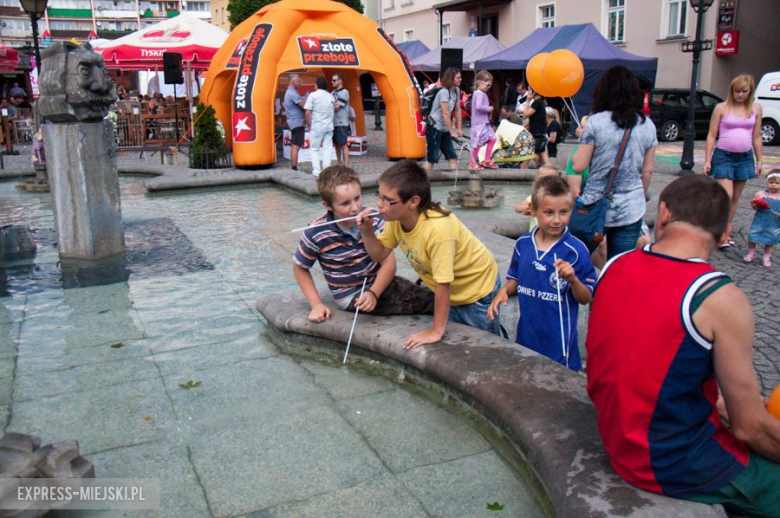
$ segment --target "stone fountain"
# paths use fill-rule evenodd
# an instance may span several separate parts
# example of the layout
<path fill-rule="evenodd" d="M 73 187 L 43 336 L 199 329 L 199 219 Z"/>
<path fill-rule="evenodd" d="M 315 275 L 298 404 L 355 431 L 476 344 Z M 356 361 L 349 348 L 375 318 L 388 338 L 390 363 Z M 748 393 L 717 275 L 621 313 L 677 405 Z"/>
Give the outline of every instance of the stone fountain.
<path fill-rule="evenodd" d="M 114 138 L 112 124 L 103 120 L 116 98 L 116 92 L 107 72 L 102 56 L 93 51 L 89 43 L 79 45 L 69 42 L 56 42 L 42 52 L 39 107 L 40 114 L 47 122 L 42 125 L 60 258 L 65 259 L 96 261 L 121 254 L 125 251 L 125 246 Z"/>
<path fill-rule="evenodd" d="M 459 205 L 465 208 L 492 208 L 498 205 L 504 196 L 500 189 L 490 188 L 484 188 L 483 181 L 476 173 L 472 172 L 469 176 L 468 188 L 458 187 L 449 192 L 449 196 L 447 202 L 449 206 Z"/>

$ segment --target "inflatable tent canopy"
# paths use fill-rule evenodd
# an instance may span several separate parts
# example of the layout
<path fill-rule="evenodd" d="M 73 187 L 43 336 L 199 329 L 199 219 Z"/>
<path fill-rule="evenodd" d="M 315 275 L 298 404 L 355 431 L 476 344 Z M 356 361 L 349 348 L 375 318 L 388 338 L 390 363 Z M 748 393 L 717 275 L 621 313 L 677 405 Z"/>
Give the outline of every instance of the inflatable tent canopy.
<path fill-rule="evenodd" d="M 235 28 L 212 61 L 201 94 L 204 103 L 212 105 L 225 128 L 233 128 L 226 136 L 237 167 L 260 168 L 272 166 L 275 160 L 274 123 L 274 106 L 278 90 L 285 86 L 279 77 L 288 73 L 331 74 L 339 71 L 344 74 L 346 88 L 350 91 L 351 105 L 357 116 L 357 130 L 360 135 L 365 133 L 359 74 L 365 71 L 371 73 L 384 100 L 386 109 L 387 153 L 389 159 L 420 158 L 425 155 L 424 129 L 419 111 L 419 87 L 402 52 L 375 22 L 340 3 L 327 0 L 283 0 L 264 7 Z"/>

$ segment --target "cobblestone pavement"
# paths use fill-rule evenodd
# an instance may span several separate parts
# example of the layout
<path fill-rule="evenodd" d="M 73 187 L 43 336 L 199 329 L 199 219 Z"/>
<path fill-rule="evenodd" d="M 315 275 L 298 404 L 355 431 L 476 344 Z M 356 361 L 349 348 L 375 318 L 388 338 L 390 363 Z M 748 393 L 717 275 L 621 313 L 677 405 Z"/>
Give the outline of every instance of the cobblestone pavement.
<path fill-rule="evenodd" d="M 728 274 L 748 296 L 755 315 L 756 326 L 754 352 L 754 364 L 764 395 L 768 396 L 774 388 L 780 384 L 780 250 L 773 250 L 773 266 L 769 269 L 760 265 L 761 250 L 760 246 L 758 259 L 747 265 L 741 258 L 747 253 L 747 238 L 754 211 L 750 208 L 750 201 L 755 193 L 766 185 L 763 177 L 749 182 L 741 199 L 740 206 L 735 219 L 733 237 L 737 245 L 724 251 L 717 250 L 711 255 L 710 262 L 713 266 Z"/>
<path fill-rule="evenodd" d="M 747 251 L 747 237 L 753 214 L 749 204 L 755 192 L 765 186 L 765 176 L 749 182 L 742 197 L 740 207 L 735 220 L 733 236 L 737 245 L 725 251 L 714 250 L 710 258 L 711 264 L 729 275 L 748 296 L 754 311 L 756 323 L 754 354 L 754 363 L 763 394 L 768 396 L 780 380 L 780 251 L 774 250 L 773 267 L 768 269 L 761 266 L 760 259 L 746 265 L 741 259 Z M 682 142 L 660 144 L 657 151 L 656 168 L 650 191 L 655 195 L 650 205 L 657 203 L 657 196 L 664 186 L 675 179 L 679 170 L 679 160 L 682 150 Z M 368 130 L 369 152 L 366 156 L 352 157 L 352 166 L 361 173 L 381 172 L 391 164 L 385 157 L 385 131 Z M 160 163 L 159 155 L 141 158 L 138 152 L 119 154 L 118 162 L 120 166 L 137 166 L 145 164 L 157 168 Z M 21 156 L 5 157 L 5 170 L 29 169 L 29 148 L 20 148 Z M 780 146 L 764 148 L 764 171 L 780 167 Z M 564 143 L 559 146 L 558 166 L 563 169 L 574 144 Z M 697 141 L 695 147 L 695 169 L 699 171 L 703 160 L 704 141 Z M 170 169 L 170 174 L 189 174 L 185 167 Z M 289 168 L 289 160 L 279 159 L 277 168 Z M 461 168 L 465 169 L 468 158 L 463 151 L 460 162 Z M 656 207 L 648 206 L 648 215 L 655 215 Z M 181 164 L 186 166 L 186 153 L 180 155 Z M 370 128 L 373 124 L 372 118 L 366 126 Z M 441 161 L 439 167 L 447 164 Z"/>
<path fill-rule="evenodd" d="M 733 237 L 737 246 L 724 250 L 713 250 L 709 260 L 710 264 L 727 274 L 749 297 L 754 313 L 756 326 L 753 358 L 762 393 L 767 397 L 780 383 L 780 250 L 774 249 L 773 254 L 773 266 L 769 268 L 762 267 L 759 259 L 750 264 L 743 263 L 742 257 L 747 253 L 747 238 L 754 212 L 749 206 L 754 194 L 766 186 L 765 175 L 749 182 L 743 193 L 734 223 Z M 665 185 L 677 178 L 682 147 L 682 142 L 659 144 L 651 192 L 655 195 L 652 203 L 657 203 L 657 196 Z M 772 168 L 780 168 L 780 146 L 764 147 L 764 174 Z M 700 171 L 703 155 L 704 141 L 697 141 L 695 147 L 696 171 Z M 570 152 L 568 148 L 558 156 L 568 157 Z M 655 214 L 657 207 L 648 207 L 648 212 Z"/>

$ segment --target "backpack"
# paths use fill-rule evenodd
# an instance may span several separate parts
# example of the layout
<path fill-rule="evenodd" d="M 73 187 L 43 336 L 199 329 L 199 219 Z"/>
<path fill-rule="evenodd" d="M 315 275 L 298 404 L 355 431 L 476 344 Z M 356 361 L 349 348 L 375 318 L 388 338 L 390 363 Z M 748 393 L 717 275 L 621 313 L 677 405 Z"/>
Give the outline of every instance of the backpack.
<path fill-rule="evenodd" d="M 423 119 L 427 119 L 431 112 L 433 107 L 433 103 L 436 96 L 443 87 L 441 86 L 437 86 L 432 89 L 426 94 L 421 97 L 420 109 Z"/>

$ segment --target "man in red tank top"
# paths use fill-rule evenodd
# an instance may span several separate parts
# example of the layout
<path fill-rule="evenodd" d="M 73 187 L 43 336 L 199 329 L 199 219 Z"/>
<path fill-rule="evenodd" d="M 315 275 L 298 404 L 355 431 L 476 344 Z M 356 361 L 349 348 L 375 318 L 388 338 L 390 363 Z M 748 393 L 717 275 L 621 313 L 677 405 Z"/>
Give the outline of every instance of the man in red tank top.
<path fill-rule="evenodd" d="M 704 262 L 726 229 L 729 207 L 728 193 L 712 179 L 700 175 L 676 179 L 661 192 L 655 244 L 614 258 L 603 270 L 595 292 L 586 345 L 588 352 L 588 392 L 598 412 L 598 428 L 614 469 L 629 483 L 644 489 L 675 497 L 710 503 L 719 503 L 740 514 L 780 517 L 780 422 L 767 412 L 753 368 L 752 355 L 754 320 L 747 296 L 723 274 Z M 727 427 L 720 416 L 730 421 Z"/>

